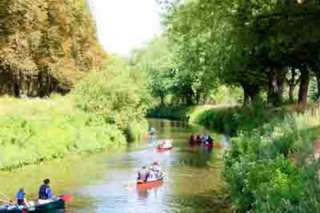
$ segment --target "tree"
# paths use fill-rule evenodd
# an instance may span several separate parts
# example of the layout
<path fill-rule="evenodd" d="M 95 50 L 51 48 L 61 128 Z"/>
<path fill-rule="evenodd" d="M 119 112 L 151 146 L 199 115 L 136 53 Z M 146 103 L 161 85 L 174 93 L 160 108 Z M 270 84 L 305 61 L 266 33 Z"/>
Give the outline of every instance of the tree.
<path fill-rule="evenodd" d="M 140 50 L 133 52 L 132 59 L 132 64 L 144 73 L 147 83 L 147 84 L 150 89 L 153 96 L 160 99 L 160 104 L 163 105 L 165 104 L 165 99 L 171 92 L 173 82 L 173 78 L 174 70 L 176 67 L 174 60 L 173 52 L 170 47 L 167 39 L 164 35 L 156 38 L 152 41 L 144 48 Z"/>
<path fill-rule="evenodd" d="M 95 31 L 95 27 L 85 0 L 48 0 L 44 1 L 38 0 L 0 0 L 0 5 L 1 9 L 0 14 L 0 79 L 2 83 L 0 90 L 0 94 L 9 94 L 17 96 L 25 95 L 30 96 L 42 96 L 49 95 L 52 91 L 66 93 L 73 87 L 74 83 L 85 75 L 88 71 L 101 64 L 104 54 L 97 42 Z"/>

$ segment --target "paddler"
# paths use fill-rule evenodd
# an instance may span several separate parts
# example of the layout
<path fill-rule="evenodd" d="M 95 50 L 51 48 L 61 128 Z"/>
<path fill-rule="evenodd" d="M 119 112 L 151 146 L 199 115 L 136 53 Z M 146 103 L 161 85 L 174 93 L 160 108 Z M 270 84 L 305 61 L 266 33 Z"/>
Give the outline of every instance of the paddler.
<path fill-rule="evenodd" d="M 151 167 L 150 168 L 151 171 L 155 174 L 156 178 L 160 178 L 162 174 L 161 167 L 160 168 L 160 163 L 158 161 L 154 161 Z"/>
<path fill-rule="evenodd" d="M 20 188 L 16 194 L 16 199 L 17 205 L 22 206 L 27 206 L 27 200 L 25 196 L 26 194 L 24 190 L 24 188 Z"/>
<path fill-rule="evenodd" d="M 43 184 L 40 186 L 39 193 L 39 200 L 48 200 L 53 198 L 53 194 L 51 189 L 49 185 L 50 183 L 50 179 L 46 178 L 47 179 L 43 180 Z"/>
<path fill-rule="evenodd" d="M 143 166 L 138 172 L 138 179 L 137 177 L 138 182 L 147 182 L 147 181 L 149 177 L 149 173 L 150 175 L 149 171 L 146 166 Z"/>

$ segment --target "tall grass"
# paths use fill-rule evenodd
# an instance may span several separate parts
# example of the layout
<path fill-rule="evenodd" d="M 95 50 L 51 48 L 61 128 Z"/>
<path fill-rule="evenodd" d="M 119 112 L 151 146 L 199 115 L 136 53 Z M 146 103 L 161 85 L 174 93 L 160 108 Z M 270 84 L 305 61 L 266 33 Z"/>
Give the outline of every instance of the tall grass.
<path fill-rule="evenodd" d="M 100 70 L 93 72 L 76 85 L 72 93 L 64 97 L 54 95 L 49 99 L 18 99 L 3 97 L 0 101 L 0 169 L 8 169 L 64 156 L 69 153 L 88 152 L 93 152 L 106 149 L 111 147 L 116 148 L 125 145 L 127 141 L 133 141 L 141 139 L 144 132 L 147 128 L 147 123 L 144 117 L 147 108 L 150 102 L 148 92 L 140 76 L 135 72 L 131 68 L 126 61 L 120 58 L 110 57 L 108 63 Z"/>
<path fill-rule="evenodd" d="M 246 212 L 250 211 L 259 212 L 315 212 L 319 211 L 320 187 L 314 187 L 319 185 L 318 171 L 320 170 L 319 163 L 314 157 L 314 140 L 320 136 L 320 110 L 308 111 L 304 113 L 297 113 L 293 112 L 282 117 L 273 117 L 263 124 L 249 131 L 239 131 L 237 136 L 232 139 L 232 148 L 225 154 L 225 177 L 228 184 L 232 199 L 237 209 L 241 212 Z"/>
<path fill-rule="evenodd" d="M 6 109 L 6 114 L 1 116 L 0 123 L 0 169 L 8 169 L 18 167 L 26 164 L 30 164 L 55 158 L 59 158 L 71 153 L 86 152 L 93 152 L 111 147 L 119 147 L 127 143 L 122 133 L 116 126 L 108 124 L 94 116 L 83 112 L 73 107 L 68 97 L 52 100 L 22 100 L 6 98 L 1 100 L 1 106 L 8 102 L 12 108 Z"/>
<path fill-rule="evenodd" d="M 208 128 L 216 131 L 222 133 L 226 133 L 230 135 L 235 135 L 239 131 L 250 131 L 267 123 L 275 119 L 282 119 L 290 112 L 285 108 L 268 108 L 262 104 L 257 104 L 255 105 L 246 107 L 234 106 L 229 106 L 213 107 L 199 113 L 195 116 L 193 116 L 193 122 L 204 126 Z"/>

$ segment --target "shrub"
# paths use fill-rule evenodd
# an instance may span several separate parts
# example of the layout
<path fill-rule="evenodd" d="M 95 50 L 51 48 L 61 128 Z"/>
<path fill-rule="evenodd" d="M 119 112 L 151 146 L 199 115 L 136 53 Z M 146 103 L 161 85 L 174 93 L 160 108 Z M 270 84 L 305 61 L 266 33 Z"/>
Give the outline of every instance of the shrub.
<path fill-rule="evenodd" d="M 39 113 L 31 117 L 19 115 L 11 115 L 3 116 L 0 122 L 0 169 L 8 169 L 18 167 L 26 164 L 30 164 L 62 157 L 68 154 L 78 152 L 93 152 L 105 149 L 109 147 L 116 147 L 126 144 L 125 139 L 120 131 L 116 127 L 98 120 L 96 118 L 82 112 L 76 111 L 72 113 L 63 113 L 52 110 L 47 112 Z"/>
<path fill-rule="evenodd" d="M 104 119 L 106 123 L 114 124 L 125 133 L 129 133 L 133 131 L 129 129 L 135 125 L 133 125 L 144 121 L 144 117 L 147 109 L 150 103 L 150 99 L 145 86 L 140 77 L 135 75 L 134 71 L 121 59 L 113 58 L 104 69 L 91 75 L 79 84 L 74 91 L 74 95 L 77 107 L 85 112 L 95 115 Z"/>
<path fill-rule="evenodd" d="M 241 212 L 246 212 L 250 211 L 261 212 L 307 212 L 309 208 L 311 213 L 320 208 L 318 203 L 320 187 L 313 187 L 319 183 L 318 172 L 320 168 L 318 161 L 312 161 L 313 145 L 310 141 L 314 141 L 318 134 L 317 128 L 320 123 L 320 116 L 319 112 L 309 112 L 302 114 L 292 113 L 283 119 L 275 118 L 269 122 L 253 130 L 240 132 L 237 137 L 232 140 L 232 147 L 225 155 L 225 166 L 224 175 L 229 186 L 232 198 L 237 208 Z"/>

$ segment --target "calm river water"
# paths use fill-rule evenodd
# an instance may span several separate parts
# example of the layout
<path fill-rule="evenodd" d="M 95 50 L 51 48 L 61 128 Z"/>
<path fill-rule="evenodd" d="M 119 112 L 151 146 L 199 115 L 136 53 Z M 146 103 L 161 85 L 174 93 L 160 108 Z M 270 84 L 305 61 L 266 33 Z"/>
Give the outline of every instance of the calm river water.
<path fill-rule="evenodd" d="M 5 193 L 14 198 L 15 191 L 23 185 L 29 197 L 35 197 L 38 188 L 43 178 L 50 177 L 55 194 L 70 193 L 76 198 L 67 208 L 66 212 L 101 213 L 113 212 L 118 213 L 151 213 L 174 212 L 224 212 L 228 211 L 219 197 L 219 193 L 223 185 L 221 175 L 221 150 L 217 149 L 211 153 L 199 148 L 193 149 L 188 146 L 188 139 L 192 132 L 203 133 L 203 129 L 185 125 L 180 122 L 164 120 L 149 120 L 150 125 L 157 129 L 157 139 L 170 138 L 174 140 L 174 149 L 164 153 L 157 153 L 154 149 L 154 143 L 149 138 L 138 144 L 131 145 L 125 150 L 116 151 L 90 156 L 74 156 L 34 166 L 29 166 L 10 172 L 0 172 L 0 192 Z M 135 180 L 137 171 L 141 166 L 150 164 L 153 160 L 159 160 L 166 174 L 166 178 L 160 187 L 149 190 L 140 191 L 136 189 Z"/>

